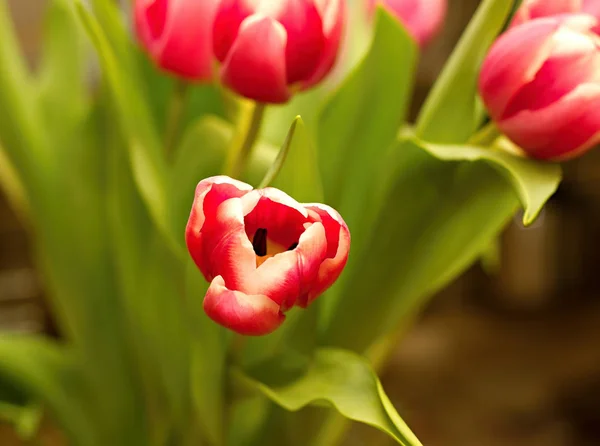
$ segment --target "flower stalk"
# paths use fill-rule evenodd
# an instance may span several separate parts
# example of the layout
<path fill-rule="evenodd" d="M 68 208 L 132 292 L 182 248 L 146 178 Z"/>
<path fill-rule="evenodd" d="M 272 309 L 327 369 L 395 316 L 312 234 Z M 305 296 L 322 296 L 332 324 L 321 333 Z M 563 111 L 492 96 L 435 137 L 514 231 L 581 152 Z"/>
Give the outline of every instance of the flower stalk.
<path fill-rule="evenodd" d="M 242 175 L 250 157 L 253 148 L 258 138 L 262 124 L 266 104 L 258 102 L 253 102 L 248 106 L 242 108 L 235 135 L 230 146 L 224 170 L 229 177 L 238 178 Z"/>
<path fill-rule="evenodd" d="M 189 84 L 183 80 L 177 80 L 174 86 L 174 89 L 171 95 L 169 107 L 167 112 L 164 144 L 166 156 L 172 158 L 178 144 L 185 111 L 186 101 L 189 89 Z"/>

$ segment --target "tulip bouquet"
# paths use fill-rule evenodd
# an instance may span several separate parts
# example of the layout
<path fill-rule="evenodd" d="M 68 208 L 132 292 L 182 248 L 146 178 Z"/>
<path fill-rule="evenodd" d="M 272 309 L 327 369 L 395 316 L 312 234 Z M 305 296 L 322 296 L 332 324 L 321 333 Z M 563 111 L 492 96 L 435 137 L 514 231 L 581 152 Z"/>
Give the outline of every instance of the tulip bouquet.
<path fill-rule="evenodd" d="M 0 336 L 0 411 L 26 438 L 34 438 L 42 413 L 58 424 L 71 445 L 208 445 L 296 445 L 335 446 L 342 443 L 349 420 L 370 424 L 399 445 L 420 445 L 385 394 L 376 374 L 425 300 L 489 251 L 504 224 L 522 207 L 524 224 L 530 224 L 561 181 L 559 161 L 582 153 L 598 143 L 600 93 L 598 1 L 525 1 L 518 10 L 512 0 L 483 0 L 412 124 L 406 120 L 419 53 L 443 21 L 446 2 L 427 0 L 138 0 L 119 5 L 111 0 L 50 0 L 39 67 L 28 71 L 16 44 L 5 0 L 0 1 L 0 184 L 30 231 L 60 339 L 29 335 Z"/>

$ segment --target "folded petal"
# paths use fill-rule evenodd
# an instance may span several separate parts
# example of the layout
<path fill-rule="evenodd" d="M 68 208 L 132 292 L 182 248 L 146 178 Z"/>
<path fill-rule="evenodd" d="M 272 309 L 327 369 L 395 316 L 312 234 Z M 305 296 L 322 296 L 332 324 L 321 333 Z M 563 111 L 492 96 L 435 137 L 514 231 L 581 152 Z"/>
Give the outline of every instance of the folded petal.
<path fill-rule="evenodd" d="M 272 18 L 256 14 L 249 17 L 241 24 L 236 38 L 228 53 L 221 70 L 221 77 L 225 85 L 242 95 L 259 102 L 280 103 L 287 101 L 291 95 L 286 80 L 285 52 L 287 39 L 286 32 L 282 25 Z"/>
<path fill-rule="evenodd" d="M 264 335 L 276 330 L 283 322 L 286 316 L 279 310 L 279 305 L 264 295 L 251 295 L 227 288 L 222 277 L 218 276 L 213 279 L 204 299 L 203 306 L 208 316 L 216 322 L 238 333 L 245 335 Z"/>
<path fill-rule="evenodd" d="M 337 58 L 342 38 L 347 11 L 345 0 L 322 0 L 316 4 L 320 7 L 323 24 L 323 31 L 325 43 L 318 64 L 309 78 L 303 82 L 302 87 L 304 89 L 311 87 L 321 81 L 331 70 Z"/>
<path fill-rule="evenodd" d="M 210 259 L 206 252 L 207 249 L 205 240 L 207 231 L 210 237 L 218 237 L 218 234 L 210 234 L 215 232 L 215 225 L 208 225 L 210 228 L 204 228 L 206 219 L 216 216 L 218 207 L 225 201 L 231 198 L 235 198 L 240 197 L 252 190 L 252 186 L 225 176 L 214 176 L 203 180 L 197 185 L 193 204 L 189 219 L 186 228 L 186 244 L 191 255 L 196 264 L 206 277 L 210 277 Z M 213 245 L 209 240 L 208 246 L 209 248 Z"/>
<path fill-rule="evenodd" d="M 305 307 L 332 285 L 336 281 L 346 265 L 349 253 L 350 245 L 350 235 L 349 230 L 345 222 L 337 211 L 326 205 L 316 203 L 312 204 L 305 204 L 306 208 L 316 213 L 324 226 L 328 247 L 325 260 L 321 264 L 315 279 L 306 298 L 306 301 L 298 301 L 299 305 Z"/>

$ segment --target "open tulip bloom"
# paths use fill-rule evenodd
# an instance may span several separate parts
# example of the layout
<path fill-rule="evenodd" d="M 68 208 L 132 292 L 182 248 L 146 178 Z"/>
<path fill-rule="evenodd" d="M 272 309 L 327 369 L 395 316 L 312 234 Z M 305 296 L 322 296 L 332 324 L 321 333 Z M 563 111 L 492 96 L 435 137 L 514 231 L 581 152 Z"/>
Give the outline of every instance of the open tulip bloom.
<path fill-rule="evenodd" d="M 413 122 L 406 122 L 420 47 L 442 27 L 446 2 L 430 0 L 134 0 L 129 18 L 112 0 L 50 0 L 41 60 L 32 73 L 20 54 L 5 0 L 0 0 L 0 159 L 0 186 L 30 231 L 47 302 L 59 339 L 41 334 L 0 335 L 0 414 L 29 439 L 36 438 L 38 419 L 53 420 L 72 446 L 193 445 L 273 445 L 339 446 L 347 435 L 338 415 L 373 426 L 401 446 L 421 446 L 417 438 L 387 397 L 375 373 L 392 354 L 412 316 L 439 290 L 481 257 L 520 207 L 524 224 L 531 224 L 561 181 L 561 166 L 547 160 L 571 158 L 593 148 L 600 133 L 599 36 L 592 0 L 565 5 L 525 1 L 510 26 L 515 0 L 484 0 Z M 95 50 L 101 73 L 88 66 L 90 49 Z"/>
<path fill-rule="evenodd" d="M 350 244 L 350 236 L 347 226 L 339 214 L 328 206 L 320 204 L 299 204 L 285 193 L 273 188 L 254 190 L 247 184 L 223 176 L 205 179 L 198 184 L 190 218 L 186 230 L 186 240 L 191 256 L 210 284 L 204 302 L 204 309 L 213 320 L 241 334 L 262 335 L 275 330 L 285 319 L 284 313 L 295 306 L 306 307 L 336 281 L 347 261 Z"/>

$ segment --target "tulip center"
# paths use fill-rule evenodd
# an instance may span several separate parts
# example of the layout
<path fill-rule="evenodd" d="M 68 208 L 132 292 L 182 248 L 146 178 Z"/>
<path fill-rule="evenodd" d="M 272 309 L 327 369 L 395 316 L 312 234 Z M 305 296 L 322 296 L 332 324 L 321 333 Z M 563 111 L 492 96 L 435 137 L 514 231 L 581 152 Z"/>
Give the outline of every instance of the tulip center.
<path fill-rule="evenodd" d="M 256 266 L 258 267 L 269 258 L 286 251 L 295 249 L 298 245 L 298 242 L 293 243 L 290 247 L 286 248 L 282 245 L 269 238 L 267 234 L 267 229 L 263 228 L 258 228 L 252 238 L 252 243 L 254 251 L 256 255 Z"/>

